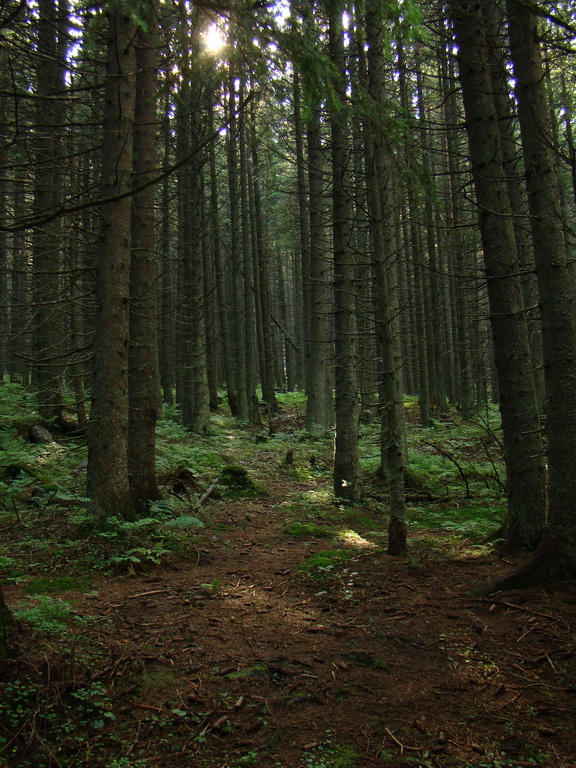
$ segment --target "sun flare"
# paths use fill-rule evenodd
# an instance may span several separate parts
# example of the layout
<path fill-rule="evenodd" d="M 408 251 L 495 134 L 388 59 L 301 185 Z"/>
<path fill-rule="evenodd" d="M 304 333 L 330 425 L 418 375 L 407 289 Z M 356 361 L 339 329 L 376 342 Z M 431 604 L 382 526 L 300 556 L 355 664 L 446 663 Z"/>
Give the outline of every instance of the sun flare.
<path fill-rule="evenodd" d="M 217 53 L 223 48 L 226 42 L 221 29 L 217 24 L 211 24 L 203 35 L 203 40 L 206 50 L 212 53 Z"/>

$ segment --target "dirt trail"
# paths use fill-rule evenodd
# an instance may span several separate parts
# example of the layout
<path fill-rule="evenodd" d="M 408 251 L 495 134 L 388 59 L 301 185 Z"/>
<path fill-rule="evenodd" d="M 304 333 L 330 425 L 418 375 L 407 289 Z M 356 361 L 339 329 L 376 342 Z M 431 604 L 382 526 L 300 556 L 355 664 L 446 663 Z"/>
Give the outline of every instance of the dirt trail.
<path fill-rule="evenodd" d="M 299 566 L 310 555 L 336 546 L 328 539 L 288 536 L 285 527 L 292 499 L 307 489 L 287 473 L 268 467 L 267 494 L 230 503 L 211 499 L 206 514 L 212 526 L 191 533 L 195 555 L 191 560 L 173 556 L 154 574 L 115 578 L 99 576 L 94 594 L 63 595 L 80 615 L 92 619 L 73 642 L 64 663 L 55 643 L 54 658 L 34 658 L 60 694 L 83 681 L 101 680 L 114 721 L 106 722 L 98 736 L 120 766 L 178 768 L 238 768 L 255 765 L 276 768 L 374 768 L 378 766 L 472 766 L 576 768 L 574 631 L 576 627 L 576 590 L 573 583 L 545 591 L 508 593 L 487 601 L 471 596 L 469 588 L 493 575 L 501 564 L 446 531 L 413 534 L 408 559 L 388 558 L 376 533 L 364 532 L 347 542 L 353 558 L 335 568 L 327 581 L 307 580 Z M 74 648 L 88 642 L 100 660 L 98 670 L 87 668 Z M 79 764 L 89 767 L 113 764 L 85 758 Z M 8 599 L 16 599 L 17 587 L 8 588 Z"/>
<path fill-rule="evenodd" d="M 195 535 L 196 562 L 175 560 L 156 575 L 102 582 L 97 596 L 78 609 L 103 615 L 107 623 L 99 642 L 112 647 L 112 662 L 117 666 L 112 691 L 121 701 L 126 723 L 139 735 L 133 754 L 156 758 L 152 765 L 222 768 L 242 765 L 335 768 L 382 766 L 575 766 L 576 742 L 572 724 L 576 714 L 574 652 L 576 592 L 573 585 L 536 593 L 511 593 L 488 601 L 471 597 L 468 589 L 494 573 L 495 561 L 472 555 L 460 541 L 445 535 L 445 549 L 438 551 L 438 531 L 413 543 L 410 558 L 397 560 L 368 545 L 358 547 L 333 580 L 315 583 L 304 579 L 298 566 L 309 554 L 332 547 L 330 541 L 289 537 L 284 530 L 285 506 L 295 485 L 277 478 L 267 495 L 229 504 L 214 502 L 210 513 L 227 525 L 224 530 L 205 529 Z"/>

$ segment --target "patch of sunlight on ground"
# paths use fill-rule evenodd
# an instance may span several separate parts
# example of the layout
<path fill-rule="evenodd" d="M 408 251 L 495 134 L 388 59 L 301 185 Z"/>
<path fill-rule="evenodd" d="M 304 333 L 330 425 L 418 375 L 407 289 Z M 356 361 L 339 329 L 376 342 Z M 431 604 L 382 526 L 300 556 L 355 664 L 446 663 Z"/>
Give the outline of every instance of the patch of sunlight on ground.
<path fill-rule="evenodd" d="M 346 529 L 339 531 L 336 538 L 343 544 L 349 546 L 360 549 L 374 549 L 378 548 L 378 545 L 362 537 L 355 531 L 351 529 Z"/>
<path fill-rule="evenodd" d="M 56 443 L 49 443 L 36 458 L 36 464 L 45 464 L 54 460 L 66 454 L 68 449 Z"/>
<path fill-rule="evenodd" d="M 311 489 L 306 492 L 307 498 L 320 503 L 330 501 L 332 497 L 332 490 L 329 488 L 319 488 L 317 489 Z"/>

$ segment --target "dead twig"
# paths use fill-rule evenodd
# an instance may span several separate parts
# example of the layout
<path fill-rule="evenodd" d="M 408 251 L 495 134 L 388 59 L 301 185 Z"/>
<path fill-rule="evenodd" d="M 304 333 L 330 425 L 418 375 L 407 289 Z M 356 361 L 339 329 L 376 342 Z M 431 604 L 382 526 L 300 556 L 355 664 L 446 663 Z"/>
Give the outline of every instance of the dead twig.
<path fill-rule="evenodd" d="M 465 473 L 460 464 L 453 455 L 448 452 L 441 447 L 431 442 L 423 441 L 423 444 L 427 445 L 431 447 L 435 450 L 441 455 L 446 458 L 450 461 L 455 465 L 464 484 L 466 489 L 466 498 L 470 499 L 471 497 L 470 489 L 468 481 L 466 477 Z"/>
<path fill-rule="evenodd" d="M 405 745 L 387 728 L 385 728 L 386 733 L 395 744 L 400 748 L 401 753 L 402 755 L 405 750 L 408 751 L 418 752 L 423 751 L 418 747 L 413 747 Z M 384 747 L 384 745 L 379 749 L 378 754 L 381 752 Z"/>

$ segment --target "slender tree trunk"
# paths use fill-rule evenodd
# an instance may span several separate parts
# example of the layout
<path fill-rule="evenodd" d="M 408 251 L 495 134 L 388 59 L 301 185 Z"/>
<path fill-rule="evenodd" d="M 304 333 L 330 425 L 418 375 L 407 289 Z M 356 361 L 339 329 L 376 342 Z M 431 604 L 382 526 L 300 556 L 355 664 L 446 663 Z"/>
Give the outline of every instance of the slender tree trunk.
<path fill-rule="evenodd" d="M 262 389 L 262 397 L 270 415 L 278 411 L 274 385 L 272 328 L 271 327 L 269 256 L 265 227 L 261 185 L 261 169 L 257 146 L 255 130 L 250 135 L 251 154 L 253 214 L 254 248 L 255 265 L 254 272 L 256 289 L 258 325 L 260 329 L 261 342 L 260 365 L 260 377 Z M 251 112 L 252 126 L 256 126 L 256 115 Z"/>
<path fill-rule="evenodd" d="M 214 144 L 210 149 L 209 165 L 210 169 L 210 216 L 212 231 L 212 243 L 216 285 L 216 293 L 221 341 L 220 345 L 222 352 L 222 364 L 229 408 L 234 417 L 237 412 L 237 394 L 232 352 L 230 306 L 227 275 L 223 259 L 220 228 L 220 212 L 215 148 Z M 210 110 L 209 121 L 209 129 L 211 135 L 214 131 L 214 121 L 213 110 Z"/>
<path fill-rule="evenodd" d="M 240 195 L 237 146 L 238 138 L 235 76 L 231 71 L 230 76 L 229 107 L 229 126 L 227 147 L 228 177 L 230 205 L 231 279 L 232 307 L 232 322 L 231 347 L 233 355 L 234 376 L 236 387 L 236 417 L 239 421 L 248 422 L 250 414 L 247 392 L 247 371 L 245 361 L 246 340 L 245 335 L 245 313 L 244 300 L 245 296 L 243 274 L 240 210 Z"/>
<path fill-rule="evenodd" d="M 25 233 L 20 231 L 12 233 L 10 246 L 12 259 L 12 281 L 9 354 L 11 376 L 20 383 L 27 384 L 29 380 L 29 331 L 29 304 L 30 262 L 27 251 Z M 13 208 L 14 221 L 19 221 L 25 214 L 26 206 L 24 181 L 14 179 Z"/>
<path fill-rule="evenodd" d="M 328 395 L 329 383 L 329 346 L 328 265 L 326 249 L 323 156 L 321 133 L 320 112 L 318 105 L 313 105 L 307 131 L 308 151 L 310 218 L 310 270 L 309 277 L 304 276 L 304 281 L 309 280 L 310 330 L 308 361 L 306 376 L 307 409 L 306 414 L 306 430 L 314 435 L 325 432 L 332 425 L 332 398 Z"/>
<path fill-rule="evenodd" d="M 159 303 L 160 313 L 160 324 L 159 362 L 160 378 L 163 400 L 169 407 L 174 404 L 175 371 L 174 304 L 174 265 L 172 255 L 172 235 L 171 204 L 172 187 L 169 176 L 163 180 L 162 189 L 161 256 L 161 298 Z M 171 160 L 171 147 L 172 143 L 170 118 L 168 113 L 171 106 L 170 100 L 166 99 L 163 132 L 164 137 L 163 160 L 164 167 L 169 167 Z"/>
<path fill-rule="evenodd" d="M 260 424 L 259 404 L 256 390 L 258 380 L 257 357 L 257 347 L 255 325 L 254 266 L 255 255 L 251 235 L 251 216 L 249 201 L 249 153 L 247 129 L 247 109 L 241 109 L 239 116 L 239 172 L 242 267 L 244 278 L 243 282 L 244 330 L 244 347 L 243 364 L 246 370 L 246 399 L 248 407 L 248 421 L 252 424 Z M 241 80 L 239 99 L 243 102 L 245 97 L 245 83 Z"/>
<path fill-rule="evenodd" d="M 393 299 L 390 282 L 392 232 L 393 224 L 391 214 L 392 199 L 390 182 L 389 151 L 381 126 L 370 121 L 365 127 L 365 144 L 369 219 L 373 251 L 377 309 L 376 324 L 381 357 L 379 390 L 381 427 L 380 446 L 382 469 L 388 479 L 390 502 L 389 542 L 388 552 L 393 555 L 404 555 L 406 551 L 406 525 L 404 491 L 404 476 L 405 466 L 403 449 L 405 425 L 403 412 L 404 408 L 398 359 L 398 323 L 397 302 Z M 386 103 L 382 14 L 377 0 L 368 0 L 366 8 L 366 29 L 369 95 L 377 106 Z"/>
<path fill-rule="evenodd" d="M 156 476 L 155 457 L 156 453 L 155 432 L 159 399 L 159 383 L 157 337 L 157 291 L 155 205 L 155 187 L 149 186 L 134 197 L 132 211 L 132 247 L 130 267 L 130 294 L 129 399 L 128 454 L 131 499 L 135 509 L 144 513 L 150 502 L 161 498 Z M 158 8 L 156 0 L 147 0 L 147 6 L 141 8 L 145 26 L 139 26 L 136 33 L 136 91 L 133 159 L 135 184 L 139 185 L 153 178 L 156 171 L 156 108 L 158 49 L 156 30 L 158 25 Z"/>
<path fill-rule="evenodd" d="M 469 418 L 473 410 L 473 401 L 471 377 L 470 343 L 468 330 L 470 277 L 468 250 L 463 228 L 466 222 L 466 215 L 463 209 L 461 191 L 465 182 L 465 175 L 458 160 L 464 153 L 462 145 L 462 132 L 455 127 L 460 125 L 461 120 L 456 99 L 456 77 L 454 73 L 454 61 L 451 54 L 447 54 L 448 60 L 442 76 L 444 105 L 444 117 L 447 127 L 446 145 L 447 153 L 447 216 L 448 232 L 446 250 L 447 269 L 455 275 L 448 295 L 453 325 L 452 335 L 453 339 L 452 369 L 451 373 L 454 380 L 454 398 L 465 419 Z"/>
<path fill-rule="evenodd" d="M 297 185 L 299 240 L 299 252 L 300 268 L 295 271 L 301 276 L 302 305 L 297 312 L 298 335 L 299 339 L 297 354 L 298 359 L 296 368 L 303 377 L 297 384 L 306 391 L 306 365 L 310 352 L 310 340 L 312 335 L 311 318 L 311 267 L 310 246 L 311 242 L 310 225 L 310 198 L 305 163 L 305 130 L 302 115 L 300 78 L 297 72 L 293 74 L 293 101 L 295 145 L 297 169 Z"/>
<path fill-rule="evenodd" d="M 336 428 L 333 477 L 335 495 L 356 502 L 361 496 L 361 481 L 359 467 L 358 440 L 359 404 L 356 375 L 354 307 L 354 258 L 351 246 L 352 224 L 351 196 L 349 172 L 350 164 L 349 132 L 346 99 L 346 74 L 342 20 L 343 5 L 336 1 L 329 4 L 329 50 L 331 59 L 337 70 L 339 78 L 336 86 L 339 105 L 333 106 L 330 117 L 332 141 L 333 253 L 334 259 L 335 357 L 335 410 Z"/>
<path fill-rule="evenodd" d="M 35 387 L 38 391 L 40 415 L 45 419 L 62 418 L 61 373 L 63 364 L 62 356 L 61 299 L 61 233 L 60 218 L 33 229 L 33 252 L 34 256 L 33 287 L 34 317 L 33 321 L 35 366 L 33 370 Z M 59 34 L 58 11 L 55 0 L 39 0 L 37 89 L 38 101 L 37 119 L 43 130 L 36 135 L 34 212 L 39 217 L 53 211 L 59 203 L 61 185 L 60 163 L 63 118 L 61 97 L 63 86 L 63 67 L 59 54 Z"/>
<path fill-rule="evenodd" d="M 88 430 L 88 463 L 87 490 L 94 516 L 101 521 L 110 516 L 129 517 L 133 515 L 129 489 L 128 468 L 128 357 L 129 323 L 128 317 L 131 238 L 131 197 L 125 195 L 131 189 L 133 164 L 132 152 L 134 121 L 134 29 L 131 17 L 121 12 L 108 14 L 108 39 L 101 191 L 102 198 L 116 198 L 100 207 L 101 227 L 97 248 L 96 281 L 96 311 L 93 353 L 93 374 L 92 405 Z"/>

